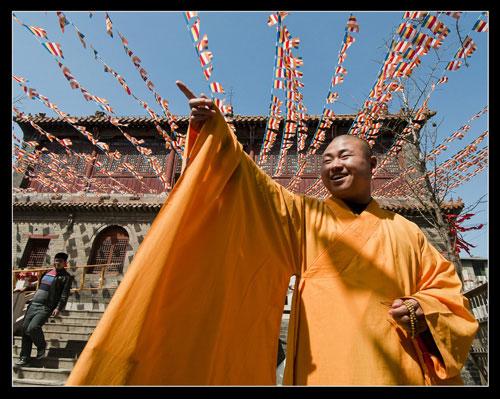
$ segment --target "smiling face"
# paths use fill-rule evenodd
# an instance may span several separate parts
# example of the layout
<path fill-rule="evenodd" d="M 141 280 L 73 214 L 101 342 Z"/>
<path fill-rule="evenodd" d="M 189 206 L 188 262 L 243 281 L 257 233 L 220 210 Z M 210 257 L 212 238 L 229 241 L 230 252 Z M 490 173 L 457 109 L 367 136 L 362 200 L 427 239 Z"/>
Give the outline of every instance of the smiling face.
<path fill-rule="evenodd" d="M 371 155 L 371 150 L 368 144 L 363 140 L 351 135 L 342 135 L 333 139 L 323 154 L 323 160 L 321 170 L 321 176 L 323 183 L 333 196 L 340 199 L 360 203 L 369 203 L 371 196 L 371 178 L 373 170 L 376 165 L 376 158 Z"/>

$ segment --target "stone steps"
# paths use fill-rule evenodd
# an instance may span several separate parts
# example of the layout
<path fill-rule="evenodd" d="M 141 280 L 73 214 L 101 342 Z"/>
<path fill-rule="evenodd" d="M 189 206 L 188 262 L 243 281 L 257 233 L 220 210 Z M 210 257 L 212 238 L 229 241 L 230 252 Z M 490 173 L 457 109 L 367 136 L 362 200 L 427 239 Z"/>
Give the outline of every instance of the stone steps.
<path fill-rule="evenodd" d="M 43 327 L 44 328 L 47 326 L 65 325 L 66 326 L 81 326 L 81 325 L 94 327 L 99 323 L 100 318 L 95 317 L 74 317 L 66 316 L 62 317 L 50 318 L 47 322 Z"/>
<path fill-rule="evenodd" d="M 90 326 L 86 325 L 79 324 L 51 323 L 46 323 L 42 328 L 46 337 L 50 334 L 71 333 L 86 334 L 90 334 L 95 330 L 95 325 Z"/>
<path fill-rule="evenodd" d="M 34 379 L 20 378 L 13 378 L 12 381 L 13 386 L 18 387 L 37 387 L 35 386 L 41 387 L 64 386 L 64 381 L 50 380 L 45 379 L 43 380 Z"/>
<path fill-rule="evenodd" d="M 85 304 L 72 303 L 72 304 L 68 303 L 65 310 L 60 312 L 58 317 L 87 318 L 101 318 L 104 311 L 99 309 L 88 309 L 83 306 L 78 305 L 87 305 Z"/>
<path fill-rule="evenodd" d="M 13 375 L 12 384 L 17 387 L 39 387 L 62 386 L 65 382 L 84 348 L 90 336 L 101 318 L 114 290 L 98 294 L 87 292 L 80 295 L 72 294 L 64 310 L 55 318 L 50 317 L 42 328 L 47 342 L 47 357 L 40 360 L 33 359 L 36 355 L 36 348 L 33 344 L 30 364 L 21 367 L 14 365 L 19 359 L 22 338 L 18 336 L 13 336 L 13 348 L 12 357 Z"/>
<path fill-rule="evenodd" d="M 62 339 L 58 340 L 54 339 L 52 340 L 47 340 L 47 355 L 53 357 L 59 357 L 70 358 L 77 357 L 81 353 L 87 342 L 87 340 L 74 340 Z M 14 337 L 13 352 L 14 355 L 19 355 L 21 348 L 21 337 Z M 36 356 L 36 349 L 33 344 L 32 352 L 32 356 Z"/>
<path fill-rule="evenodd" d="M 57 368 L 66 369 L 72 369 L 76 363 L 77 359 L 76 357 L 71 358 L 59 357 L 53 357 L 49 356 L 40 360 L 32 359 L 29 365 L 24 367 L 33 367 L 42 368 L 59 369 Z M 18 367 L 14 364 L 20 359 L 18 354 L 13 356 L 13 363 L 14 367 Z"/>
<path fill-rule="evenodd" d="M 66 310 L 71 311 L 92 311 L 103 312 L 107 306 L 107 304 L 105 303 L 101 303 L 98 301 L 91 301 L 93 302 L 77 303 L 72 303 L 68 302 L 66 306 Z"/>
<path fill-rule="evenodd" d="M 14 364 L 13 370 L 14 376 L 13 378 L 32 380 L 39 380 L 58 381 L 64 384 L 69 375 L 71 371 L 71 368 L 63 369 L 62 368 L 54 369 L 39 367 L 21 366 L 23 367 L 15 366 Z"/>

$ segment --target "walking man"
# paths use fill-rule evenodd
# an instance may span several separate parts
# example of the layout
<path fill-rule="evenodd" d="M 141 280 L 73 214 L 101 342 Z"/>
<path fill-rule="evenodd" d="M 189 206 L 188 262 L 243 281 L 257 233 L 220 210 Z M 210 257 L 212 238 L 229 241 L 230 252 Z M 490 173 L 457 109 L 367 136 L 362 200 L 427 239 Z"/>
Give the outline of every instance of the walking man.
<path fill-rule="evenodd" d="M 66 271 L 68 254 L 62 252 L 55 254 L 54 261 L 54 267 L 42 275 L 39 287 L 35 293 L 26 313 L 23 324 L 22 343 L 20 358 L 16 365 L 23 366 L 30 364 L 32 347 L 33 342 L 37 348 L 36 359 L 38 360 L 43 359 L 46 355 L 46 350 L 47 344 L 43 332 L 42 327 L 47 321 L 49 317 L 55 317 L 65 308 L 69 295 L 73 276 Z"/>

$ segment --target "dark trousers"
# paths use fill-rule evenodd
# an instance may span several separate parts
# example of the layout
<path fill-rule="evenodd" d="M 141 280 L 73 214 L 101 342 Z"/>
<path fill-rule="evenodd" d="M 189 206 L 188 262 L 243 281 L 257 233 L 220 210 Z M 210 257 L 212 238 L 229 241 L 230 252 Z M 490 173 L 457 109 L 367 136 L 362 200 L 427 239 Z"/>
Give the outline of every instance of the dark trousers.
<path fill-rule="evenodd" d="M 26 304 L 26 298 L 24 292 L 13 292 L 13 336 L 22 336 L 22 330 L 24 318 L 24 313 L 25 309 L 24 308 Z"/>
<path fill-rule="evenodd" d="M 31 303 L 28 308 L 24 318 L 23 327 L 22 344 L 20 357 L 30 358 L 33 342 L 38 349 L 42 349 L 46 347 L 46 343 L 42 329 L 42 327 L 48 319 L 51 313 L 50 309 L 46 306 L 38 303 Z"/>

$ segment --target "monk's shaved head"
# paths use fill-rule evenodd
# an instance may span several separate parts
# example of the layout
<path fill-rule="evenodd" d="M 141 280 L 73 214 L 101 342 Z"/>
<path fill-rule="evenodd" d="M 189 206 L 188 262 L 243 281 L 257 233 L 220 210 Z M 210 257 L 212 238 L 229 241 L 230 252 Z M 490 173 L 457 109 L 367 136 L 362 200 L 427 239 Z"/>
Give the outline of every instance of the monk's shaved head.
<path fill-rule="evenodd" d="M 346 140 L 351 141 L 357 145 L 361 146 L 362 149 L 368 159 L 373 156 L 373 152 L 371 147 L 367 141 L 359 137 L 347 134 L 343 134 L 336 137 L 331 141 L 327 148 L 331 146 L 335 141 L 340 140 Z M 327 151 L 325 148 L 325 152 Z"/>
<path fill-rule="evenodd" d="M 372 155 L 372 151 L 368 142 L 362 139 L 352 135 L 341 135 L 334 138 L 325 150 L 322 157 L 321 178 L 326 188 L 337 198 L 347 201 L 364 204 L 368 203 L 371 197 L 371 184 L 372 174 L 377 162 L 376 157 Z"/>

